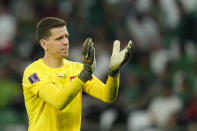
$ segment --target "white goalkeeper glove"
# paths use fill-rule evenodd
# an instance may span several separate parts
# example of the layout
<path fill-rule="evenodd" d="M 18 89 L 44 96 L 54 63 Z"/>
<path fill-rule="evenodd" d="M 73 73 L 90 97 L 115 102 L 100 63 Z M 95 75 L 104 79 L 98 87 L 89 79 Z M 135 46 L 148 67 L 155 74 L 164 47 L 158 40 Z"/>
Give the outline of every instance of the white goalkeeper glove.
<path fill-rule="evenodd" d="M 129 41 L 127 46 L 121 51 L 120 50 L 120 42 L 119 40 L 115 40 L 113 45 L 113 49 L 111 58 L 110 63 L 110 70 L 109 75 L 113 76 L 114 77 L 117 73 L 122 65 L 123 65 L 128 61 L 131 56 L 133 48 L 133 45 L 131 40 Z"/>

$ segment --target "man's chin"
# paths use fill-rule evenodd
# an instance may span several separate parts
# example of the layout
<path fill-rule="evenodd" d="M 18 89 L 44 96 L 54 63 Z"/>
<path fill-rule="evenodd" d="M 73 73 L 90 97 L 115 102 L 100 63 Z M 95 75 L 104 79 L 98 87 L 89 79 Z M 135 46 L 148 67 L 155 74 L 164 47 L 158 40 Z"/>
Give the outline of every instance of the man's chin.
<path fill-rule="evenodd" d="M 66 55 L 62 55 L 63 60 L 64 59 L 68 57 L 68 54 L 64 54 Z"/>
<path fill-rule="evenodd" d="M 62 53 L 58 55 L 62 58 L 67 58 L 68 56 L 68 52 L 60 52 Z"/>

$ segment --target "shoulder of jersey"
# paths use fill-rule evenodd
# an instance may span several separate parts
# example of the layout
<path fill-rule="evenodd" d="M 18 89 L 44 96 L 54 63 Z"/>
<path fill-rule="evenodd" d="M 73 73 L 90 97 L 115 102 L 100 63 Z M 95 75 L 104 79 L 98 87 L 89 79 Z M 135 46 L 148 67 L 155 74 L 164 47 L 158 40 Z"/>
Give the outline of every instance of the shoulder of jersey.
<path fill-rule="evenodd" d="M 65 59 L 64 60 L 64 64 L 73 64 L 79 66 L 83 66 L 80 62 L 76 62 Z"/>
<path fill-rule="evenodd" d="M 42 67 L 45 68 L 43 62 L 42 63 L 41 59 L 35 61 L 34 62 L 27 66 L 25 70 L 32 70 L 41 69 Z"/>

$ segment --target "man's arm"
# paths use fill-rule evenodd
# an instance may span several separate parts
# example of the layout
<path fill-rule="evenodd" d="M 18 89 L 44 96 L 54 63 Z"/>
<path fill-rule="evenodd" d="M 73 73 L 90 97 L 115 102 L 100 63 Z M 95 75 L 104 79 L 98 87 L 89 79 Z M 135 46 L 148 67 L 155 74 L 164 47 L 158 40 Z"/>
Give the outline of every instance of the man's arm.
<path fill-rule="evenodd" d="M 70 84 L 65 87 L 61 89 L 58 89 L 55 84 L 51 83 L 47 83 L 39 89 L 38 94 L 41 99 L 54 107 L 60 110 L 64 109 L 73 99 L 81 90 L 85 83 L 77 77 L 70 83 Z"/>
<path fill-rule="evenodd" d="M 92 80 L 87 82 L 84 87 L 83 90 L 85 92 L 91 96 L 92 96 L 105 102 L 109 103 L 113 103 L 116 99 L 118 94 L 119 84 L 119 76 L 120 76 L 118 73 L 116 77 L 112 77 L 109 75 L 107 80 L 105 84 L 100 80 L 96 77 L 92 77 L 94 78 Z"/>

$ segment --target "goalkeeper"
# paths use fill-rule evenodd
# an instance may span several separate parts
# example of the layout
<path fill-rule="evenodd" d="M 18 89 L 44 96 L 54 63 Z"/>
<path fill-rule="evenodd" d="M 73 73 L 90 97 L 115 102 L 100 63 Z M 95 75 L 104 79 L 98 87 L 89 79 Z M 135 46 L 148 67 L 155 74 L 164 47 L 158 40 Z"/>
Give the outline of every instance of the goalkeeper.
<path fill-rule="evenodd" d="M 110 65 L 110 69 L 107 81 L 105 84 L 96 77 L 91 74 L 94 72 L 96 66 L 95 53 L 95 49 L 91 38 L 87 38 L 83 44 L 82 49 L 82 58 L 83 64 L 78 63 L 69 61 L 70 60 L 64 59 L 68 56 L 69 46 L 69 42 L 68 40 L 69 34 L 67 30 L 66 23 L 64 20 L 53 17 L 45 17 L 37 24 L 36 33 L 36 37 L 44 51 L 44 57 L 34 62 L 27 67 L 24 72 L 23 79 L 23 85 L 25 104 L 28 116 L 29 122 L 28 131 L 80 131 L 81 125 L 82 94 L 82 90 L 83 91 L 92 96 L 105 102 L 111 103 L 115 101 L 118 93 L 119 83 L 119 70 L 122 65 L 127 62 L 132 52 L 132 42 L 130 41 L 127 46 L 124 50 L 120 51 L 120 41 L 114 41 L 113 52 L 111 58 Z"/>

